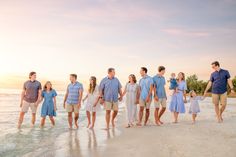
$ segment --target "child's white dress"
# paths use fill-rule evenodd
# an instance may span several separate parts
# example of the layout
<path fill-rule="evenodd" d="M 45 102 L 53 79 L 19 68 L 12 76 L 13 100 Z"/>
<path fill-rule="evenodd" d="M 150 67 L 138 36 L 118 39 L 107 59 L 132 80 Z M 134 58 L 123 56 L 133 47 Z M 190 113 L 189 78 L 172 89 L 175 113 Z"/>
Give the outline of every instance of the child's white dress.
<path fill-rule="evenodd" d="M 189 103 L 190 101 L 190 105 L 189 112 L 191 114 L 196 114 L 200 112 L 199 100 L 200 101 L 204 100 L 204 97 L 198 96 L 194 97 L 196 98 L 190 98 Z"/>
<path fill-rule="evenodd" d="M 96 112 L 100 110 L 100 105 L 98 101 L 98 103 L 95 108 L 94 106 L 93 108 L 93 106 L 97 99 L 99 95 L 99 89 L 98 84 L 95 88 L 95 89 L 93 93 L 88 93 L 88 96 L 86 106 L 86 111 L 92 112 Z"/>

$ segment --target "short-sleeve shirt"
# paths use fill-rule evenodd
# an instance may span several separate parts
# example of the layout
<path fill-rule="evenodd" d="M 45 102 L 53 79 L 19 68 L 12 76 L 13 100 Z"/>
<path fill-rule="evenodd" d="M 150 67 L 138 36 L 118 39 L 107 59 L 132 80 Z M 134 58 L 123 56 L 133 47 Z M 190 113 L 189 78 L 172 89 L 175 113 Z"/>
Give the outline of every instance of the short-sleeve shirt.
<path fill-rule="evenodd" d="M 213 84 L 212 85 L 212 93 L 215 94 L 225 94 L 223 93 L 227 92 L 227 81 L 230 77 L 230 75 L 228 71 L 223 69 L 218 70 L 220 71 L 216 71 L 211 74 L 210 80 Z"/>
<path fill-rule="evenodd" d="M 153 81 L 152 77 L 151 77 L 147 75 L 145 76 L 144 77 L 140 79 L 139 84 L 141 91 L 140 90 L 141 95 L 141 99 L 143 100 L 147 100 L 146 99 L 148 96 L 150 89 L 151 86 L 153 86 Z"/>
<path fill-rule="evenodd" d="M 153 77 L 153 80 L 154 86 L 156 89 L 156 93 L 157 97 L 161 99 L 162 98 L 166 98 L 167 96 L 166 97 L 165 83 L 166 85 L 165 77 L 164 77 L 160 75 L 157 75 Z"/>
<path fill-rule="evenodd" d="M 80 91 L 82 90 L 83 92 L 83 85 L 81 83 L 77 82 L 76 81 L 73 85 L 73 83 L 69 84 L 67 89 L 68 91 L 68 95 L 66 103 L 69 105 L 75 105 L 79 103 Z"/>
<path fill-rule="evenodd" d="M 122 87 L 122 86 L 119 80 L 115 77 L 111 78 L 111 79 L 107 77 L 105 77 L 101 82 L 99 88 L 99 89 L 103 94 L 103 98 L 105 101 L 112 102 L 118 102 L 118 96 L 119 92 Z"/>
<path fill-rule="evenodd" d="M 35 103 L 38 99 L 39 90 L 43 89 L 42 88 L 41 84 L 40 82 L 36 80 L 34 81 L 29 80 L 25 82 L 23 86 L 24 91 L 25 89 L 25 94 L 23 100 L 30 103 Z"/>

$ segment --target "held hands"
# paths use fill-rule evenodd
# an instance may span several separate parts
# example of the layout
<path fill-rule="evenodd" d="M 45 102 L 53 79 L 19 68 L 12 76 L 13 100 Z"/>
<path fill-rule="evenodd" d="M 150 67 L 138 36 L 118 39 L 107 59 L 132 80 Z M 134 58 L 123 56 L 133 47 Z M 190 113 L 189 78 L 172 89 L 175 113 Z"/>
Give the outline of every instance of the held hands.
<path fill-rule="evenodd" d="M 120 103 L 123 99 L 123 98 L 122 95 L 119 99 Z"/>
<path fill-rule="evenodd" d="M 78 104 L 78 109 L 82 108 L 81 107 L 81 103 Z"/>
<path fill-rule="evenodd" d="M 150 102 L 150 98 L 149 95 L 146 99 L 146 102 L 149 103 Z"/>
<path fill-rule="evenodd" d="M 156 96 L 154 97 L 155 101 L 158 101 L 160 99 Z"/>
<path fill-rule="evenodd" d="M 235 94 L 235 92 L 232 88 L 231 90 L 231 94 Z"/>

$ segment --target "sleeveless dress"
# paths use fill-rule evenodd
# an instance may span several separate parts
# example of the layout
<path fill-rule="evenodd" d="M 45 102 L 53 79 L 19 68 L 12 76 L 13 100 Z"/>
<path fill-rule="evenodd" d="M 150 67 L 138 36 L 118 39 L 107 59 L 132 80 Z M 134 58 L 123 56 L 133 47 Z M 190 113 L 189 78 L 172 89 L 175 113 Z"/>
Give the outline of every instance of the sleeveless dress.
<path fill-rule="evenodd" d="M 88 96 L 86 106 L 86 111 L 92 112 L 96 112 L 100 110 L 100 105 L 98 101 L 98 105 L 97 103 L 96 107 L 93 107 L 94 104 L 97 99 L 97 98 L 99 95 L 99 89 L 98 84 L 95 88 L 94 92 L 92 93 L 88 93 Z"/>
<path fill-rule="evenodd" d="M 184 96 L 184 91 L 187 90 L 187 86 L 185 81 L 181 81 L 183 82 L 178 83 L 178 92 L 173 94 L 171 97 L 171 101 L 170 103 L 169 110 L 172 112 L 185 113 L 185 108 L 183 96 Z"/>

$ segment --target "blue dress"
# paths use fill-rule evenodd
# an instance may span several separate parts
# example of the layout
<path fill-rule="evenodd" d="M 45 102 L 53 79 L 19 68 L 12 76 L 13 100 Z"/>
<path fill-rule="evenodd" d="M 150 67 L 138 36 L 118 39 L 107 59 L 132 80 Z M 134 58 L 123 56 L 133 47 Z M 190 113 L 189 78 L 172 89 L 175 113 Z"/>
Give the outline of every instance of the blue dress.
<path fill-rule="evenodd" d="M 55 90 L 51 90 L 50 92 L 44 91 L 42 92 L 42 96 L 44 99 L 44 101 L 42 105 L 41 112 L 41 117 L 52 116 L 56 116 L 56 113 L 54 109 L 54 103 L 53 99 L 56 95 L 57 97 L 57 94 Z"/>
<path fill-rule="evenodd" d="M 169 105 L 169 110 L 172 112 L 185 113 L 185 108 L 183 96 L 185 90 L 187 90 L 187 86 L 185 81 L 183 81 L 179 83 L 178 86 L 178 92 L 173 94 L 171 98 L 170 107 Z"/>

